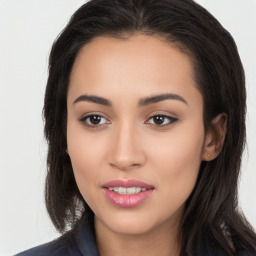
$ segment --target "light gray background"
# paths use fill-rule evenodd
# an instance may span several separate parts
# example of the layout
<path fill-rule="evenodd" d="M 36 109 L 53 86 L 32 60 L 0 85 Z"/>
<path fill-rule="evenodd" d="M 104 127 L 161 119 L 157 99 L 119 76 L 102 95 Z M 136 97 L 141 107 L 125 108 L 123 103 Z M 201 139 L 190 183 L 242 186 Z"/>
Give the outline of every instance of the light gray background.
<path fill-rule="evenodd" d="M 36 245 L 49 241 L 58 236 L 50 222 L 44 207 L 43 195 L 46 155 L 46 146 L 43 136 L 43 124 L 41 116 L 47 73 L 47 61 L 51 45 L 72 14 L 85 1 L 79 0 L 0 0 L 0 256 L 13 255 L 13 254 Z M 246 72 L 248 97 L 248 113 L 247 120 L 248 144 L 243 163 L 243 172 L 240 185 L 240 204 L 252 225 L 256 228 L 256 105 L 255 101 L 256 95 L 256 0 L 198 0 L 198 2 L 208 9 L 231 33 L 236 40 Z"/>

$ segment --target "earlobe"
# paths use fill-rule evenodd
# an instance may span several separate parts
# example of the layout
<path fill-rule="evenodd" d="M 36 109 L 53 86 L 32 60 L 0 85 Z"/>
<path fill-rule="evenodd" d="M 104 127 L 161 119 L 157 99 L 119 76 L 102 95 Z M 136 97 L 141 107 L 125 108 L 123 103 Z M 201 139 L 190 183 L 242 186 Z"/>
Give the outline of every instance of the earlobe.
<path fill-rule="evenodd" d="M 220 113 L 222 114 L 217 115 L 211 122 L 210 126 L 206 132 L 203 151 L 202 152 L 202 160 L 206 161 L 210 161 L 214 159 L 218 156 L 222 149 L 224 142 L 226 134 L 227 119 L 227 115 L 224 113 Z"/>

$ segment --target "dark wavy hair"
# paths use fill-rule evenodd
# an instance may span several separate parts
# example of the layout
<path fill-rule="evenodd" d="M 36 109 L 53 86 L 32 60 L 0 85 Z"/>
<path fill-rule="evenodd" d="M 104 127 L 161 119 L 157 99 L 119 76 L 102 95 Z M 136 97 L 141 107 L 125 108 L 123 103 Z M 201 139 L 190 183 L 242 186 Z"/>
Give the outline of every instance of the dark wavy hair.
<path fill-rule="evenodd" d="M 198 178 L 194 189 L 186 203 L 181 225 L 182 248 L 181 255 L 190 255 L 200 243 L 210 243 L 215 247 L 222 249 L 228 255 L 237 255 L 238 251 L 245 250 L 256 254 L 256 235 L 238 208 L 237 189 L 242 154 L 245 142 L 245 123 L 246 101 L 245 81 L 243 69 L 236 45 L 232 37 L 210 13 L 192 0 L 93 0 L 86 3 L 76 11 L 65 28 L 53 44 L 49 60 L 49 72 L 44 105 L 45 135 L 49 146 L 47 162 L 47 174 L 45 192 L 46 206 L 51 219 L 57 230 L 63 233 L 74 226 L 84 214 L 91 218 L 93 213 L 82 197 L 75 182 L 70 159 L 66 152 L 67 96 L 70 74 L 75 60 L 83 46 L 99 36 L 109 36 L 125 40 L 136 33 L 162 38 L 178 47 L 189 55 L 193 63 L 196 83 L 203 97 L 204 103 L 204 123 L 206 129 L 210 124 L 212 119 L 220 113 L 226 113 L 228 117 L 227 124 L 227 132 L 222 151 L 215 160 L 208 162 L 202 162 Z"/>

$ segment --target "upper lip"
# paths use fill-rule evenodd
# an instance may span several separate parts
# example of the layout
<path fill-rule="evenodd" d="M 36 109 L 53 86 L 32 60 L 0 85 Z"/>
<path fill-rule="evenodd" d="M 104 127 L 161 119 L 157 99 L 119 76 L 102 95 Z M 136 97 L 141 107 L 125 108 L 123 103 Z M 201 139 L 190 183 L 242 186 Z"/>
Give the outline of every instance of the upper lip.
<path fill-rule="evenodd" d="M 133 179 L 129 179 L 131 180 L 113 180 L 106 183 L 101 186 L 105 188 L 114 187 L 122 187 L 126 188 L 133 187 L 137 187 L 149 189 L 153 189 L 154 187 L 155 186 L 146 183 L 139 180 Z"/>

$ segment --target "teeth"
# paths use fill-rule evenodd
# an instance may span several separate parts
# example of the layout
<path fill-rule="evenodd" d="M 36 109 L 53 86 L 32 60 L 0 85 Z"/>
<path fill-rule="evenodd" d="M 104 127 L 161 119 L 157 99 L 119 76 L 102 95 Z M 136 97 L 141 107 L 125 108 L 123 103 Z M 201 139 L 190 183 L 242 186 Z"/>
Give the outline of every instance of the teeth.
<path fill-rule="evenodd" d="M 117 193 L 122 194 L 126 194 L 126 188 L 120 187 L 119 190 L 119 192 Z"/>
<path fill-rule="evenodd" d="M 146 188 L 136 187 L 131 187 L 127 188 L 121 187 L 109 187 L 109 190 L 113 191 L 119 194 L 136 194 L 142 191 L 146 191 Z"/>

